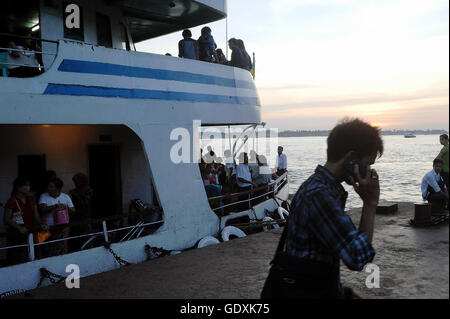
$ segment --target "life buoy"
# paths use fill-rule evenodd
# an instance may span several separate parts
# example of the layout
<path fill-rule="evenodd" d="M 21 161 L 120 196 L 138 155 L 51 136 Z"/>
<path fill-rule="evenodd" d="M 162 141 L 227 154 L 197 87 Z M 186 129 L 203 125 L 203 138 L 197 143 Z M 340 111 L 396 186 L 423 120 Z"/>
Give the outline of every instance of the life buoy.
<path fill-rule="evenodd" d="M 239 238 L 245 237 L 246 235 L 243 231 L 236 227 L 232 226 L 227 226 L 222 230 L 221 235 L 221 237 L 224 242 L 230 240 L 230 236 L 235 236 Z"/>
<path fill-rule="evenodd" d="M 281 207 L 278 207 L 277 212 L 281 219 L 287 219 L 289 216 L 289 212 L 285 209 Z"/>
<path fill-rule="evenodd" d="M 217 244 L 221 242 L 216 238 L 212 236 L 207 236 L 203 238 L 202 238 L 197 245 L 197 248 L 202 248 L 207 246 Z"/>
<path fill-rule="evenodd" d="M 263 226 L 263 230 L 266 231 L 273 228 L 273 229 L 281 227 L 276 223 L 271 223 L 271 225 L 265 225 Z M 265 217 L 264 217 L 262 221 L 272 222 L 274 221 L 273 218 L 267 216 Z"/>

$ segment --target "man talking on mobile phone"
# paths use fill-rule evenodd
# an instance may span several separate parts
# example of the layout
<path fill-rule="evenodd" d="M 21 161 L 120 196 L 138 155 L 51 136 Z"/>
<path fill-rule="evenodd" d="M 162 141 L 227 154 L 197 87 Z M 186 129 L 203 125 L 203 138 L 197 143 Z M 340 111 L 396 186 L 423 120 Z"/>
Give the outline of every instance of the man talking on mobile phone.
<path fill-rule="evenodd" d="M 356 297 L 349 288 L 344 289 L 340 281 L 340 259 L 351 270 L 359 271 L 374 258 L 375 252 L 371 244 L 373 235 L 376 209 L 378 204 L 380 191 L 378 173 L 369 167 L 383 154 L 383 142 L 380 136 L 380 130 L 359 119 L 343 119 L 330 133 L 327 140 L 327 161 L 325 165 L 318 165 L 314 173 L 300 186 L 293 199 L 287 228 L 286 247 L 286 254 L 302 262 L 296 263 L 297 283 L 300 298 L 349 298 Z M 345 211 L 347 193 L 341 183 L 351 184 L 355 191 L 361 198 L 363 202 L 362 216 L 357 229 Z"/>

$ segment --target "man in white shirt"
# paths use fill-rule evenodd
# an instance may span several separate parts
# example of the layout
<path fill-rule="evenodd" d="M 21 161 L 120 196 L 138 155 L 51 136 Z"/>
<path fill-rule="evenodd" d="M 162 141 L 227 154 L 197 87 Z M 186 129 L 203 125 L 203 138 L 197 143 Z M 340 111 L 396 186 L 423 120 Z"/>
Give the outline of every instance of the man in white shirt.
<path fill-rule="evenodd" d="M 250 170 L 248 166 L 248 157 L 247 153 L 241 153 L 239 157 L 239 164 L 236 170 L 236 182 L 238 187 L 238 192 L 243 192 L 252 190 L 252 186 L 257 186 L 252 180 Z M 237 206 L 240 211 L 250 208 L 250 203 L 244 202 Z M 248 199 L 250 194 L 247 193 L 239 196 L 238 199 L 239 202 Z"/>
<path fill-rule="evenodd" d="M 283 147 L 281 146 L 278 147 L 277 167 L 277 175 L 280 176 L 286 172 L 287 170 L 287 158 L 286 154 L 283 153 Z"/>
<path fill-rule="evenodd" d="M 448 191 L 440 174 L 443 168 L 443 161 L 439 159 L 435 159 L 433 162 L 433 169 L 429 172 L 423 177 L 421 187 L 422 195 L 423 199 L 433 204 L 439 203 L 444 204 L 448 199 Z"/>

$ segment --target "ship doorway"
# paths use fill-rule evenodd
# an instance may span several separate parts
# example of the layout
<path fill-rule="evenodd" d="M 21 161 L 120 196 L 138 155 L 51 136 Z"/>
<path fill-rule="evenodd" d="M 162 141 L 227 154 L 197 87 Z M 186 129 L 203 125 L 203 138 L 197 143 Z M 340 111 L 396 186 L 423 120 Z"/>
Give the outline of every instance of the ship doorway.
<path fill-rule="evenodd" d="M 94 191 L 92 206 L 93 218 L 99 218 L 123 213 L 122 212 L 122 197 L 121 180 L 120 157 L 120 150 L 119 145 L 106 145 L 88 145 L 89 167 L 89 178 L 91 186 Z"/>
<path fill-rule="evenodd" d="M 46 166 L 46 155 L 45 154 L 41 155 L 20 155 L 17 157 L 18 161 L 18 176 L 25 178 L 30 180 L 31 191 L 35 192 L 37 195 L 45 191 L 46 185 L 43 185 L 43 181 L 45 180 Z"/>

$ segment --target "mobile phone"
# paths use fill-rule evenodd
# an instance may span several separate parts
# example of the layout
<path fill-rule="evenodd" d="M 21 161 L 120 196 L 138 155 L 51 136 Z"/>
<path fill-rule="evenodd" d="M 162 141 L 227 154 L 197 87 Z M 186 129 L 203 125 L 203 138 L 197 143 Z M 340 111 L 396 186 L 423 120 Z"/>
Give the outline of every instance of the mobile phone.
<path fill-rule="evenodd" d="M 367 166 L 363 164 L 357 155 L 351 155 L 348 160 L 344 163 L 344 168 L 348 171 L 355 181 L 357 181 L 357 178 L 354 172 L 354 168 L 357 164 L 359 168 L 359 173 L 361 177 L 362 178 L 366 178 Z"/>

